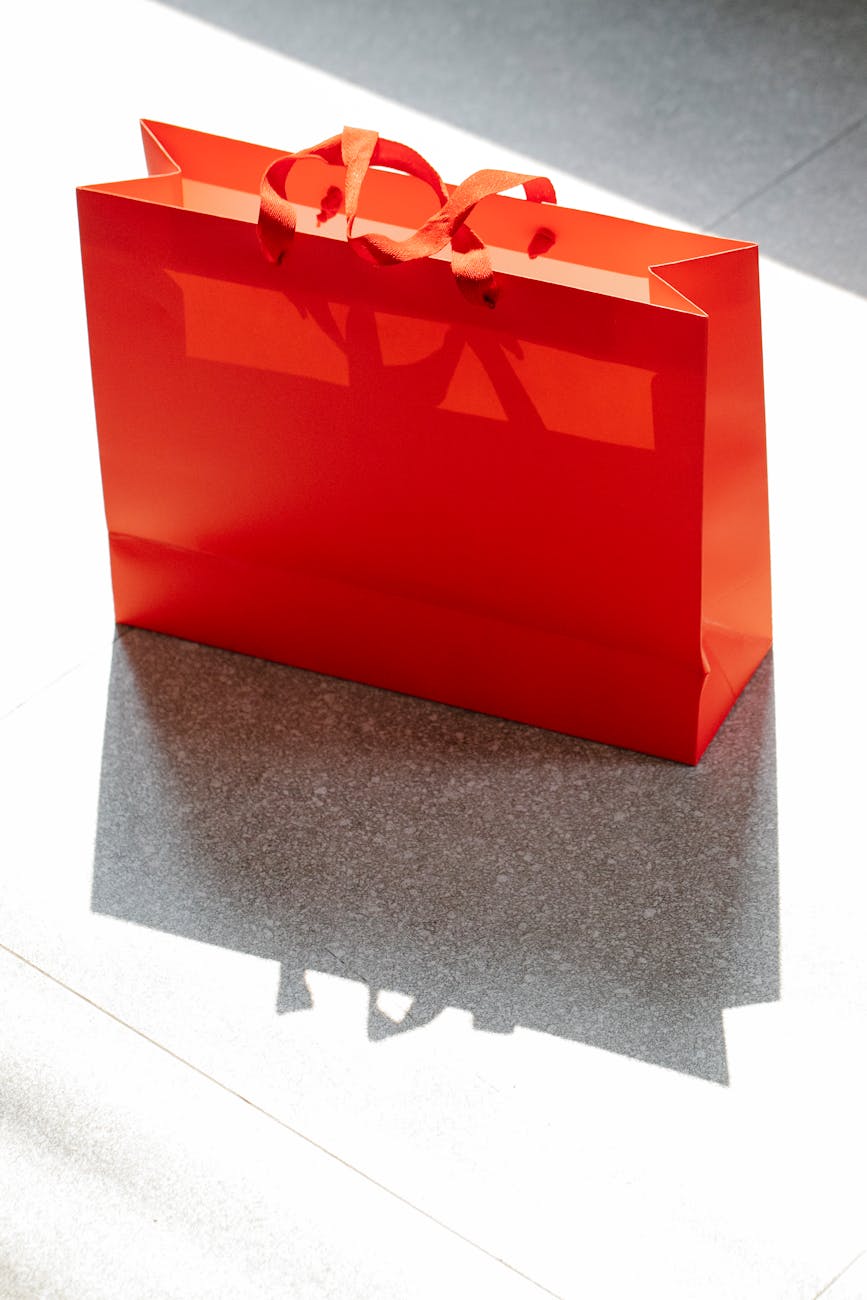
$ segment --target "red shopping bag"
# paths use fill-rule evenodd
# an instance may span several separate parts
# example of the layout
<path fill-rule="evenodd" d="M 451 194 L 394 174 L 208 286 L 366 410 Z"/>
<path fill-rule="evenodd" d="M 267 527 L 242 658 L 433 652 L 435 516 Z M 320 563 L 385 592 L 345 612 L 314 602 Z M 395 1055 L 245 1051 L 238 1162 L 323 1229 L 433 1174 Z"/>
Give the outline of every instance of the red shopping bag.
<path fill-rule="evenodd" d="M 144 123 L 149 178 L 81 188 L 78 199 L 97 424 L 118 621 L 695 764 L 770 644 L 769 562 L 757 247 L 556 207 L 547 181 L 484 171 L 451 188 L 412 150 L 354 130 L 299 156 L 156 123 Z M 522 182 L 527 198 L 494 193 Z"/>

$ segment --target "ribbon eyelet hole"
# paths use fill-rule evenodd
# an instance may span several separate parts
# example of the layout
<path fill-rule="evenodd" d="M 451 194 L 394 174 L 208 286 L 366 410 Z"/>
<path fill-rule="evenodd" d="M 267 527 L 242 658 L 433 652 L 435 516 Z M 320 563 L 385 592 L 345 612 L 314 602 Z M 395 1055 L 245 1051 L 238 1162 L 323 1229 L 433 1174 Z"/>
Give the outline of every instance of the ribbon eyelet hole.
<path fill-rule="evenodd" d="M 531 240 L 528 249 L 528 256 L 531 260 L 548 252 L 556 241 L 556 236 L 553 231 L 548 228 L 542 227 L 536 231 Z"/>
<path fill-rule="evenodd" d="M 317 215 L 317 225 L 323 224 L 332 218 L 338 212 L 343 201 L 343 192 L 338 186 L 330 186 L 321 201 L 320 211 Z"/>

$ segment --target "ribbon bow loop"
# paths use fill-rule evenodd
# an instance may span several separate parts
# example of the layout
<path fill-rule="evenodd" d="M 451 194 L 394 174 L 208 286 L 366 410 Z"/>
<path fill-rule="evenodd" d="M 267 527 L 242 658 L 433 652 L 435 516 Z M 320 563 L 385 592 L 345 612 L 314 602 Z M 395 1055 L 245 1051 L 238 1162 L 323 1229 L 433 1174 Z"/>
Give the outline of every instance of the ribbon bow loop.
<path fill-rule="evenodd" d="M 466 222 L 481 199 L 522 185 L 528 202 L 556 203 L 555 191 L 548 178 L 489 169 L 478 170 L 450 191 L 425 158 L 403 144 L 378 137 L 377 133 L 347 126 L 341 135 L 278 160 L 269 167 L 261 182 L 259 233 L 265 255 L 279 263 L 294 234 L 297 222 L 296 211 L 286 196 L 286 185 L 291 168 L 299 158 L 317 157 L 345 168 L 344 194 L 332 186 L 324 197 L 319 215 L 320 222 L 326 221 L 338 211 L 342 197 L 346 218 L 347 240 L 364 259 L 381 267 L 428 258 L 451 245 L 451 264 L 459 289 L 472 300 L 494 307 L 498 293 L 488 250 Z M 352 235 L 362 184 L 370 166 L 379 166 L 411 174 L 431 186 L 440 203 L 440 208 L 404 241 L 376 232 Z M 531 256 L 547 250 L 554 238 L 547 229 L 541 245 L 537 235 L 531 245 Z"/>

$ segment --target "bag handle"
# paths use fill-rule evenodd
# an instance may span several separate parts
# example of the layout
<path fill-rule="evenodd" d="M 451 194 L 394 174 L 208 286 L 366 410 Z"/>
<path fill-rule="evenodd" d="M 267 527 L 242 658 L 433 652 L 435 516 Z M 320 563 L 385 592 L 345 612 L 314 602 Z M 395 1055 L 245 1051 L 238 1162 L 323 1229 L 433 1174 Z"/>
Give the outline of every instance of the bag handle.
<path fill-rule="evenodd" d="M 375 132 L 346 127 L 341 135 L 275 161 L 265 172 L 261 184 L 259 235 L 265 255 L 279 264 L 296 229 L 296 210 L 285 196 L 288 174 L 299 158 L 314 157 L 346 167 L 344 195 L 333 185 L 324 195 L 318 219 L 320 224 L 332 217 L 344 200 L 348 241 L 364 259 L 378 265 L 390 265 L 423 259 L 451 244 L 451 263 L 458 287 L 469 299 L 494 307 L 498 294 L 488 251 L 466 222 L 478 202 L 487 196 L 522 185 L 529 202 L 557 202 L 553 186 L 547 178 L 494 170 L 477 171 L 450 192 L 434 169 L 419 153 L 398 142 L 381 139 Z M 363 181 L 369 167 L 377 165 L 401 171 L 427 182 L 442 205 L 414 234 L 399 242 L 379 233 L 352 236 Z M 529 252 L 531 257 L 548 250 L 554 242 L 554 235 L 544 227 L 534 235 Z"/>

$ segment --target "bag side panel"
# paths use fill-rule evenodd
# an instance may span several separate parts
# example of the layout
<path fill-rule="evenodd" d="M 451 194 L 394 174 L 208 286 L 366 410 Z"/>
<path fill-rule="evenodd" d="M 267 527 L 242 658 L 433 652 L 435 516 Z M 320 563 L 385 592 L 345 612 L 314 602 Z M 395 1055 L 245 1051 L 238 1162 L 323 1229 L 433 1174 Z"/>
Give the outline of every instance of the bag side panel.
<path fill-rule="evenodd" d="M 703 492 L 702 585 L 703 646 L 711 672 L 702 705 L 698 752 L 704 748 L 771 645 L 770 553 L 760 306 L 757 249 L 754 245 L 666 269 L 666 277 L 708 312 L 708 401 Z"/>

